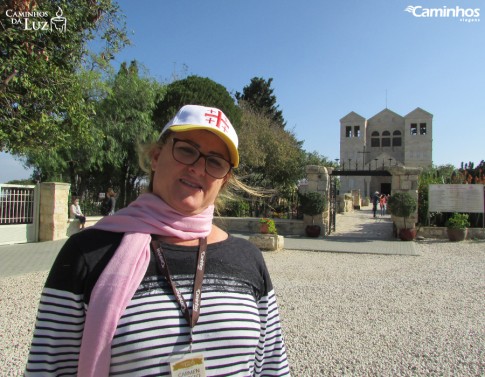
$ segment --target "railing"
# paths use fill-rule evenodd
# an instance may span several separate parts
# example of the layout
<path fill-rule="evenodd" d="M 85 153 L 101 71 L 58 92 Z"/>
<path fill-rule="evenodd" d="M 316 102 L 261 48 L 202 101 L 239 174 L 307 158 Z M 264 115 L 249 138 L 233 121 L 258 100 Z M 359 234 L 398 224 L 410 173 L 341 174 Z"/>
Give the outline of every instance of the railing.
<path fill-rule="evenodd" d="M 2 184 L 0 187 L 0 225 L 19 224 L 30 224 L 34 223 L 34 191 L 35 185 L 23 186 L 7 184 Z"/>

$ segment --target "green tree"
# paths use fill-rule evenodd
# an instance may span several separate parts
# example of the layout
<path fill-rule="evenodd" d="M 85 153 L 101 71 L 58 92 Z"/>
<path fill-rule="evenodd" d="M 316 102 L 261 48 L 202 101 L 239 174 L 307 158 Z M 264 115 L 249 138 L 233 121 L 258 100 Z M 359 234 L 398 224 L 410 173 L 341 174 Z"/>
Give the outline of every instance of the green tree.
<path fill-rule="evenodd" d="M 283 129 L 267 115 L 257 111 L 243 102 L 240 102 L 242 112 L 241 129 L 240 148 L 241 163 L 237 173 L 250 185 L 274 191 L 274 196 L 265 201 L 264 206 L 274 207 L 284 205 L 288 207 L 296 198 L 296 187 L 297 181 L 305 176 L 305 155 L 301 147 L 301 142 L 297 140 L 293 133 Z"/>
<path fill-rule="evenodd" d="M 104 82 L 90 70 L 80 83 L 84 91 L 83 96 L 86 103 L 93 102 L 94 110 L 89 124 L 91 137 L 83 139 L 74 137 L 67 142 L 45 151 L 32 150 L 28 152 L 28 165 L 34 168 L 36 178 L 43 181 L 53 179 L 71 183 L 71 189 L 78 195 L 84 195 L 88 192 L 94 196 L 112 186 L 119 195 L 118 206 L 123 207 L 136 197 L 145 174 L 138 166 L 138 144 L 153 140 L 160 130 L 154 127 L 152 116 L 156 98 L 163 96 L 165 88 L 150 78 L 140 75 L 138 65 L 135 61 L 128 66 L 123 62 L 117 75 Z M 64 121 L 69 121 L 68 116 Z"/>
<path fill-rule="evenodd" d="M 318 153 L 317 151 L 312 151 L 314 152 L 306 152 L 305 155 L 305 166 L 308 165 L 316 165 L 330 167 L 336 167 L 339 165 L 334 161 L 332 161 L 327 157 Z"/>
<path fill-rule="evenodd" d="M 168 85 L 165 96 L 158 100 L 154 114 L 154 120 L 160 130 L 176 113 L 182 106 L 187 104 L 208 106 L 218 108 L 223 111 L 237 130 L 240 119 L 240 111 L 235 104 L 233 99 L 225 87 L 208 78 L 204 78 L 197 76 L 190 76 L 184 79 L 176 81 Z"/>
<path fill-rule="evenodd" d="M 90 67 L 106 68 L 113 55 L 129 42 L 126 36 L 124 21 L 117 4 L 111 0 L 86 1 L 82 0 L 71 0 L 67 3 L 59 0 L 16 1 L 12 0 L 0 4 L 0 16 L 2 35 L 0 42 L 0 150 L 23 155 L 28 150 L 44 150 L 69 141 L 74 135 L 80 139 L 89 136 L 89 128 L 84 127 L 80 117 L 73 115 L 85 113 L 83 98 L 78 96 L 79 89 L 77 73 L 83 63 Z M 26 22 L 32 27 L 32 23 L 48 21 L 60 11 L 67 20 L 67 27 L 65 31 L 49 30 L 26 30 Z M 87 43 L 96 38 L 103 41 L 97 54 L 87 52 Z M 16 17 L 11 15 L 22 13 L 48 14 L 48 16 Z M 77 120 L 69 123 L 64 121 L 67 116 Z M 12 22 L 19 17 L 22 23 Z"/>
<path fill-rule="evenodd" d="M 276 97 L 273 93 L 275 89 L 271 88 L 272 78 L 265 80 L 260 77 L 253 77 L 249 85 L 243 88 L 243 93 L 237 92 L 235 96 L 238 101 L 243 101 L 255 110 L 267 116 L 278 125 L 282 128 L 286 127 L 286 123 L 281 112 L 278 108 Z"/>
<path fill-rule="evenodd" d="M 34 169 L 34 178 L 39 181 L 55 180 L 59 181 L 70 182 L 73 190 L 77 192 L 84 192 L 84 183 L 91 174 L 98 161 L 97 151 L 101 150 L 102 133 L 93 120 L 96 113 L 95 109 L 100 99 L 107 95 L 107 88 L 105 83 L 101 78 L 101 72 L 80 70 L 76 76 L 71 93 L 82 100 L 82 105 L 78 111 L 71 111 L 58 121 L 64 129 L 69 130 L 72 135 L 62 143 L 57 143 L 48 148 L 29 148 L 25 153 L 27 166 Z M 83 129 L 84 136 L 71 132 L 78 127 Z"/>
<path fill-rule="evenodd" d="M 119 197 L 120 205 L 125 206 L 138 194 L 135 189 L 136 183 L 145 177 L 145 173 L 140 169 L 138 161 L 138 145 L 157 139 L 161 127 L 155 127 L 153 120 L 153 113 L 157 99 L 163 97 L 166 88 L 149 78 L 140 76 L 137 62 L 133 60 L 128 67 L 124 62 L 111 84 L 110 91 L 106 98 L 102 100 L 99 106 L 97 119 L 104 137 L 103 141 L 102 152 L 98 159 L 104 162 L 100 170 L 107 177 L 111 177 L 112 185 L 119 188 Z"/>

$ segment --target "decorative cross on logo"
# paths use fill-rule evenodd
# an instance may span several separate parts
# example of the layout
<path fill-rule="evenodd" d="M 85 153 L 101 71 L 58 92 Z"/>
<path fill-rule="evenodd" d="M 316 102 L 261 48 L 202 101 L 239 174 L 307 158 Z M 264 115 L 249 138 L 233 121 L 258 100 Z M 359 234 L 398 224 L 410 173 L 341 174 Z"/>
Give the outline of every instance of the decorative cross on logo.
<path fill-rule="evenodd" d="M 229 128 L 228 122 L 221 111 L 216 111 L 210 108 L 209 113 L 203 114 L 207 117 L 206 120 L 210 125 L 214 121 L 216 121 L 215 127 L 222 129 L 223 131 L 227 133 Z"/>

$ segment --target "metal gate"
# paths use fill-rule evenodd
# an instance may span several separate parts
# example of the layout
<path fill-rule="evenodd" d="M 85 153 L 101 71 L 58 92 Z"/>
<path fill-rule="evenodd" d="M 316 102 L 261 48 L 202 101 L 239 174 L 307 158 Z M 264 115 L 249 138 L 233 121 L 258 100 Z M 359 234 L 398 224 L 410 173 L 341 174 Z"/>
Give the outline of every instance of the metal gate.
<path fill-rule="evenodd" d="M 333 170 L 330 174 L 330 190 L 329 205 L 330 215 L 329 234 L 336 231 L 336 224 L 337 202 L 337 176 L 393 176 L 388 170 Z"/>
<path fill-rule="evenodd" d="M 330 176 L 330 194 L 329 203 L 330 217 L 330 221 L 328 233 L 329 234 L 336 231 L 336 223 L 337 201 L 337 180 L 335 176 L 331 175 Z"/>
<path fill-rule="evenodd" d="M 38 241 L 40 189 L 38 185 L 22 185 L 0 184 L 0 245 L 17 243 L 34 242 Z"/>

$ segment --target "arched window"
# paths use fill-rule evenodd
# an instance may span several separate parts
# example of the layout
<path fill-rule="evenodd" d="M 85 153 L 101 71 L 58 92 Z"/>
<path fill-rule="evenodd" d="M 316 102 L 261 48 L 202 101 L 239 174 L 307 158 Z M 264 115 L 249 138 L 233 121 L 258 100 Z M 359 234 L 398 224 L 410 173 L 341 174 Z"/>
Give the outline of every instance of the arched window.
<path fill-rule="evenodd" d="M 373 131 L 371 135 L 371 147 L 380 147 L 380 145 L 379 132 L 375 131 Z"/>
<path fill-rule="evenodd" d="M 384 131 L 382 134 L 382 139 L 381 143 L 382 147 L 390 147 L 391 145 L 391 140 L 390 136 L 391 136 L 389 131 Z"/>
<path fill-rule="evenodd" d="M 392 145 L 397 147 L 402 146 L 402 143 L 401 132 L 396 130 L 396 131 L 393 132 Z"/>

